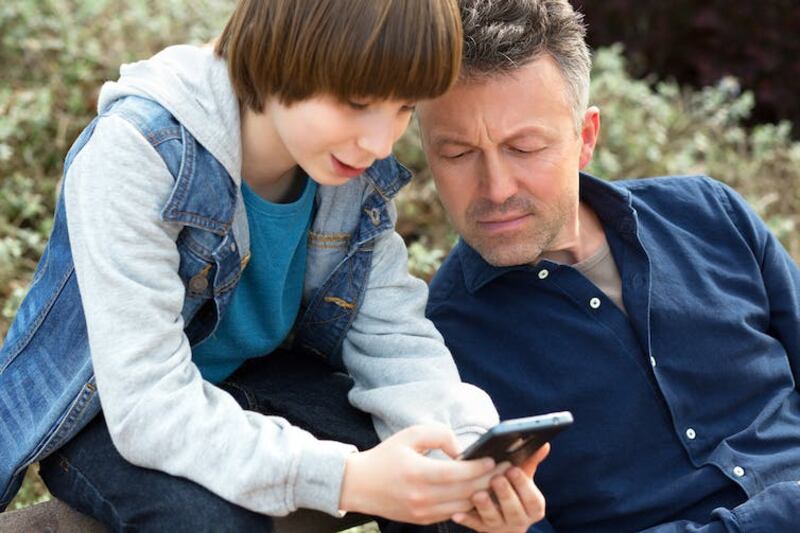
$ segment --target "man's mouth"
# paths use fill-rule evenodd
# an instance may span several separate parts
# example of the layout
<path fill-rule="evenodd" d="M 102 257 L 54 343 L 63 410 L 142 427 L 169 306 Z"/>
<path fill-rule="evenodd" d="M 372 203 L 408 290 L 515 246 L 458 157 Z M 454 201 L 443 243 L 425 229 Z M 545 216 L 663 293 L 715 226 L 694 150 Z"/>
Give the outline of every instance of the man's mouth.
<path fill-rule="evenodd" d="M 513 215 L 494 218 L 490 218 L 477 221 L 477 225 L 482 229 L 489 232 L 499 232 L 517 229 L 526 223 L 528 219 L 531 215 L 527 213 Z"/>

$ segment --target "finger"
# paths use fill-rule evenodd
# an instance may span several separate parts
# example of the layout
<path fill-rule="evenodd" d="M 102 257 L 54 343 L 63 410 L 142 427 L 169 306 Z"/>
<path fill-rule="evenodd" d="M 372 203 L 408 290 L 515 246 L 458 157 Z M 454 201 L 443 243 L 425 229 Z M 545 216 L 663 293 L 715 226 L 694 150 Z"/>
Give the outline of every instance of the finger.
<path fill-rule="evenodd" d="M 526 473 L 517 467 L 509 471 L 506 475 L 510 481 L 525 510 L 526 515 L 536 521 L 544 517 L 545 511 L 545 500 L 543 495 L 536 485 Z"/>
<path fill-rule="evenodd" d="M 470 499 L 464 499 L 460 500 L 438 504 L 430 508 L 430 517 L 426 522 L 430 523 L 446 521 L 456 514 L 462 514 L 470 512 L 474 509 L 474 505 Z"/>
<path fill-rule="evenodd" d="M 411 446 L 419 453 L 423 453 L 430 450 L 439 449 L 443 451 L 451 457 L 455 458 L 460 454 L 459 445 L 455 435 L 452 430 L 444 426 L 432 425 L 421 425 L 413 426 L 399 432 L 396 436 Z"/>
<path fill-rule="evenodd" d="M 422 458 L 421 469 L 422 478 L 426 483 L 442 485 L 462 485 L 463 492 L 459 492 L 459 496 L 467 497 L 481 488 L 487 488 L 490 480 L 495 470 L 494 460 L 490 458 L 485 458 L 467 461 L 446 461 L 428 458 Z M 451 488 L 456 491 L 456 486 Z"/>
<path fill-rule="evenodd" d="M 498 477 L 493 480 L 491 485 L 500 507 L 500 508 L 506 527 L 521 527 L 529 525 L 530 521 L 528 517 L 524 506 L 513 487 L 510 481 L 505 477 Z"/>
<path fill-rule="evenodd" d="M 487 526 L 482 521 L 476 511 L 472 511 L 465 513 L 457 513 L 450 518 L 457 523 L 475 531 L 487 531 Z"/>
<path fill-rule="evenodd" d="M 471 499 L 480 518 L 486 527 L 494 529 L 503 526 L 504 519 L 499 508 L 493 501 L 489 493 L 482 491 L 474 495 Z"/>
<path fill-rule="evenodd" d="M 529 477 L 533 477 L 539 464 L 549 455 L 550 449 L 550 443 L 546 443 L 537 450 L 537 451 L 522 464 L 521 467 L 526 473 L 527 471 Z"/>

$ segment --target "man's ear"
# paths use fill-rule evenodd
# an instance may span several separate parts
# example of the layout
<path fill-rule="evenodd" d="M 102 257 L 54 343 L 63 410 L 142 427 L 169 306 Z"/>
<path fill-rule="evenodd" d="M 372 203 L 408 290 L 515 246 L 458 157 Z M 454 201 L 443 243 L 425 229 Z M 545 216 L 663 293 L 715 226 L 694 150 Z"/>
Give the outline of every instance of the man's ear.
<path fill-rule="evenodd" d="M 579 168 L 582 170 L 591 162 L 600 131 L 600 110 L 595 106 L 591 106 L 586 110 L 581 131 L 581 138 L 582 142 L 580 154 Z"/>

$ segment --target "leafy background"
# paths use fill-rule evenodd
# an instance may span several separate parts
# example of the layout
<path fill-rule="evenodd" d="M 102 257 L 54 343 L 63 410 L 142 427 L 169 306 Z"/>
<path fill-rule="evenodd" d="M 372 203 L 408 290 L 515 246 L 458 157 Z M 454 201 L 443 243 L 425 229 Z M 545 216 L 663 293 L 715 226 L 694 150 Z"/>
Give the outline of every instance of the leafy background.
<path fill-rule="evenodd" d="M 797 35 L 791 29 L 800 19 L 797 6 L 792 2 L 783 17 L 773 16 L 783 0 L 767 4 L 710 1 L 701 8 L 682 0 L 667 10 L 662 2 L 613 0 L 586 4 L 591 40 L 602 45 L 595 50 L 592 101 L 602 109 L 603 125 L 598 150 L 589 172 L 608 179 L 629 178 L 669 174 L 707 174 L 725 181 L 742 193 L 765 219 L 796 260 L 800 258 L 800 237 L 795 230 L 800 220 L 800 145 L 793 140 L 791 122 L 761 123 L 764 118 L 799 116 L 788 108 L 797 104 L 799 40 L 750 39 L 748 51 L 736 56 L 731 50 L 720 50 L 719 57 L 735 56 L 730 64 L 742 63 L 746 69 L 726 68 L 700 45 L 705 38 L 679 29 L 708 20 L 733 51 L 749 34 L 743 27 L 768 15 L 772 35 Z M 218 34 L 233 4 L 231 0 L 174 0 L 170 2 L 106 0 L 31 0 L 0 3 L 0 276 L 0 336 L 4 335 L 21 301 L 50 230 L 63 159 L 74 138 L 93 115 L 99 87 L 104 80 L 117 78 L 119 64 L 147 57 L 169 44 L 186 42 L 203 43 Z M 456 240 L 437 199 L 419 144 L 415 126 L 397 144 L 396 153 L 416 174 L 414 182 L 401 193 L 399 230 L 409 245 L 409 264 L 414 273 L 428 280 Z M 32 469 L 11 510 L 50 498 Z M 705 64 L 694 77 L 682 74 L 673 48 L 683 50 L 684 63 Z M 756 98 L 727 73 L 736 72 L 761 95 L 757 115 L 753 115 Z M 775 85 L 774 63 L 788 65 L 780 78 L 783 87 L 796 87 L 784 95 Z M 617 38 L 629 39 L 630 54 L 613 41 Z M 657 32 L 656 45 L 642 37 Z M 638 34 L 628 28 L 634 13 Z M 746 68 L 763 74 L 749 76 Z"/>

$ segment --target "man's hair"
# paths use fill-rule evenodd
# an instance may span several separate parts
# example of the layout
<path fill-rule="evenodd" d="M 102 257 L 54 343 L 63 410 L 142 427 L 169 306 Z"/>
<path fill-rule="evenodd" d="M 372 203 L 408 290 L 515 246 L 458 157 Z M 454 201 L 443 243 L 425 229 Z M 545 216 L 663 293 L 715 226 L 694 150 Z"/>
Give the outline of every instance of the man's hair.
<path fill-rule="evenodd" d="M 227 61 L 233 87 L 240 101 L 252 110 L 260 112 L 267 98 L 275 97 L 287 105 L 320 94 L 331 95 L 343 101 L 358 97 L 384 99 L 416 100 L 435 97 L 444 93 L 457 78 L 460 67 L 463 38 L 457 0 L 240 0 L 215 46 L 215 53 Z"/>
<path fill-rule="evenodd" d="M 582 15 L 574 10 L 568 0 L 459 0 L 465 41 L 462 62 L 462 76 L 466 79 L 480 79 L 498 74 L 509 73 L 547 54 L 555 60 L 566 83 L 568 92 L 568 103 L 572 106 L 577 130 L 580 131 L 584 113 L 588 105 L 591 64 L 590 52 L 585 40 L 586 30 Z"/>

